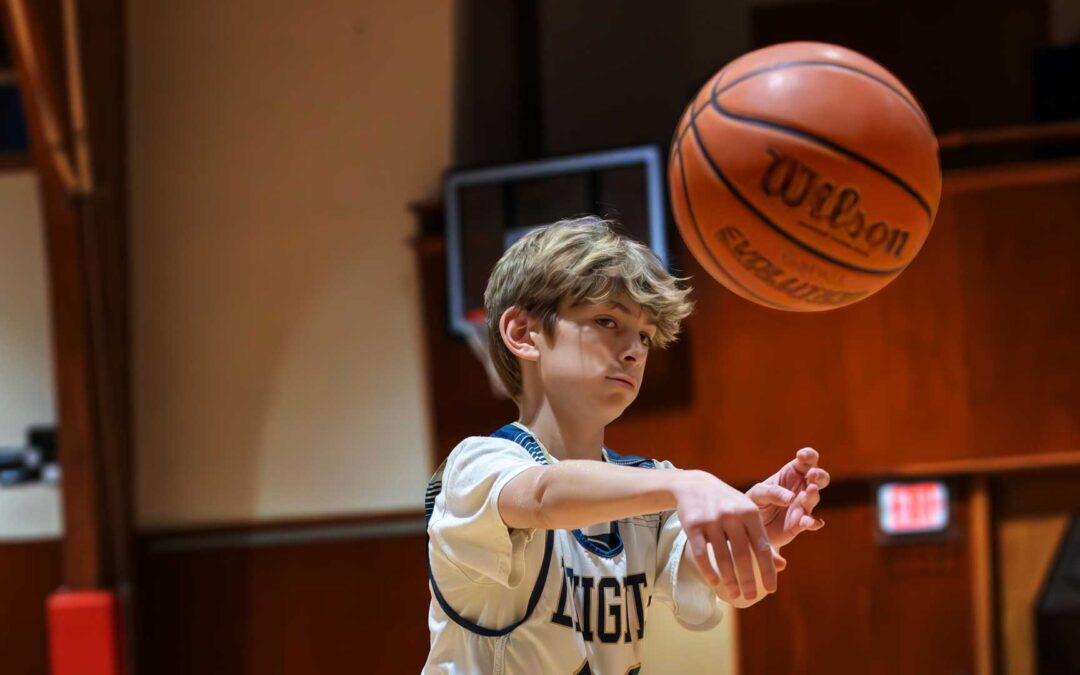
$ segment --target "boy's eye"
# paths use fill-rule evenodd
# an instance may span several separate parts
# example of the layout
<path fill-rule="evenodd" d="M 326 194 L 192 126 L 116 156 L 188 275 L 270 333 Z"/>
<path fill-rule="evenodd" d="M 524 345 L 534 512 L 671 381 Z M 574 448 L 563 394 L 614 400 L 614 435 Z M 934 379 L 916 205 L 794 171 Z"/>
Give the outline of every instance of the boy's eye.
<path fill-rule="evenodd" d="M 642 342 L 647 346 L 651 346 L 652 342 L 652 338 L 646 333 L 642 332 L 640 335 Z"/>
<path fill-rule="evenodd" d="M 613 319 L 606 317 L 601 317 L 596 319 L 596 322 L 603 327 L 615 327 L 615 322 Z"/>

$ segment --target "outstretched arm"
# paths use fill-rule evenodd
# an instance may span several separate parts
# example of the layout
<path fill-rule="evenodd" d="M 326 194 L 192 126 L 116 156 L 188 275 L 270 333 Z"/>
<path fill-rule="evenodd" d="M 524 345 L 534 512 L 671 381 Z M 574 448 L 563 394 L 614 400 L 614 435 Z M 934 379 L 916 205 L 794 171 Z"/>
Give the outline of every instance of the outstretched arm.
<path fill-rule="evenodd" d="M 499 496 L 499 510 L 504 522 L 512 529 L 573 529 L 592 524 L 650 513 L 677 510 L 693 556 L 707 583 L 716 587 L 722 580 L 729 594 L 736 597 L 743 593 L 752 598 L 756 594 L 753 570 L 755 558 L 760 569 L 765 590 L 772 593 L 776 588 L 776 570 L 770 544 L 756 501 L 704 471 L 653 471 L 586 460 L 565 460 L 553 465 L 526 470 L 506 484 Z M 754 496 L 785 507 L 795 495 L 777 485 L 756 492 Z M 716 566 L 711 565 L 708 550 L 710 543 L 716 555 Z"/>
<path fill-rule="evenodd" d="M 529 469 L 512 479 L 503 489 L 499 497 L 499 509 L 505 523 L 512 529 L 573 529 L 628 517 L 674 509 L 676 505 L 671 476 L 660 476 L 658 472 L 588 460 L 563 460 L 557 464 Z"/>

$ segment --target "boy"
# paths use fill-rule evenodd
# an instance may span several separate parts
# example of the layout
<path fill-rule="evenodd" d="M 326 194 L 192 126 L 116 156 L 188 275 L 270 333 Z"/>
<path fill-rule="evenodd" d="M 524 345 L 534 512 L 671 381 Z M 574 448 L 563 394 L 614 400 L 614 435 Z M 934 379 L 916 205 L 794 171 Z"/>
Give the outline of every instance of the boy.
<path fill-rule="evenodd" d="M 706 472 L 676 470 L 670 463 L 617 454 L 603 445 L 605 427 L 620 416 L 639 392 L 649 349 L 670 344 L 692 307 L 688 294 L 645 246 L 618 235 L 601 219 L 587 216 L 531 231 L 504 254 L 491 274 L 485 296 L 491 354 L 501 379 L 519 407 L 519 419 L 488 437 L 470 437 L 457 446 L 429 483 L 427 497 L 431 648 L 424 673 L 637 673 L 648 609 L 654 597 L 670 606 L 680 624 L 692 630 L 708 630 L 720 621 L 719 599 L 741 608 L 776 590 L 776 572 L 787 564 L 777 551 L 802 531 L 819 529 L 824 523 L 810 515 L 829 479 L 813 449 L 805 448 L 777 473 L 743 494 Z"/>

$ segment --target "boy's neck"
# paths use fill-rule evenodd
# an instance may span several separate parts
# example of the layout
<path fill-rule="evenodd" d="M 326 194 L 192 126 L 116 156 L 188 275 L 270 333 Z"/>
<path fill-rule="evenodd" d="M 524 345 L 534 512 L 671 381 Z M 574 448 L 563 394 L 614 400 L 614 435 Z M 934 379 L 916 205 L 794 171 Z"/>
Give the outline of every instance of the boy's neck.
<path fill-rule="evenodd" d="M 604 426 L 576 418 L 571 415 L 557 415 L 547 401 L 532 405 L 522 404 L 519 408 L 519 423 L 526 426 L 552 456 L 559 460 L 570 459 L 585 459 L 598 460 L 602 457 L 601 453 L 604 439 Z"/>

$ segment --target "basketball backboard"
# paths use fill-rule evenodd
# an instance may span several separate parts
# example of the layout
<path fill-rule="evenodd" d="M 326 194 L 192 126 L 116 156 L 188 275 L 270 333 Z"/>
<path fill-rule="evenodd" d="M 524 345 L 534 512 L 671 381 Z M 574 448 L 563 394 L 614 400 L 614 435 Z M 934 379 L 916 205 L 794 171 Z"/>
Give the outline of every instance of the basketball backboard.
<path fill-rule="evenodd" d="M 669 264 L 666 229 L 662 154 L 657 146 L 644 146 L 512 164 L 448 172 L 444 182 L 449 330 L 462 338 L 475 332 L 474 327 L 483 320 L 483 295 L 489 274 L 502 253 L 519 238 L 533 228 L 577 215 L 590 214 L 617 219 L 625 234 L 650 246 L 665 266 Z"/>

